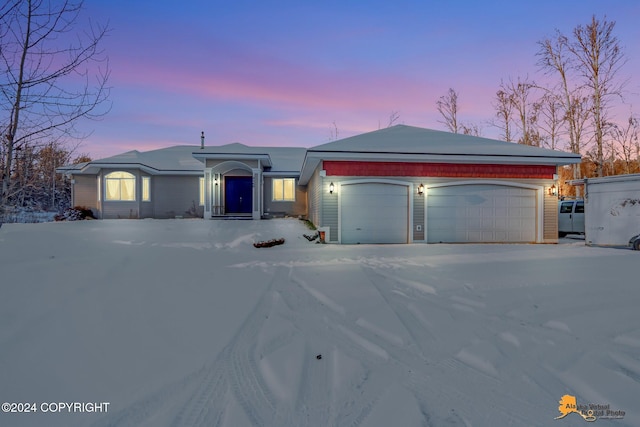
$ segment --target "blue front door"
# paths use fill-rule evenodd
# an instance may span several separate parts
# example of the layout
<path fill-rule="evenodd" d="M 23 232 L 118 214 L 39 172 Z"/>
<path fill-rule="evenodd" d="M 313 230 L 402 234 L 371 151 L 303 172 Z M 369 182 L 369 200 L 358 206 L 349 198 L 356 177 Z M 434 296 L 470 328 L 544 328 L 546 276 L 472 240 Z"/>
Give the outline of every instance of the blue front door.
<path fill-rule="evenodd" d="M 252 213 L 252 177 L 225 177 L 225 197 L 226 213 Z"/>

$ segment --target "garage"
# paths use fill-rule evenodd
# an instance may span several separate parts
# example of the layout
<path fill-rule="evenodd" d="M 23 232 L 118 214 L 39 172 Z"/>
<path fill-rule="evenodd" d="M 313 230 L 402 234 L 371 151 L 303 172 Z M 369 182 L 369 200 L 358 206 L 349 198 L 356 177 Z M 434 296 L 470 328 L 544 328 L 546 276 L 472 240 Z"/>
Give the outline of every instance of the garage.
<path fill-rule="evenodd" d="M 342 184 L 340 191 L 340 220 L 341 242 L 347 244 L 408 243 L 409 191 L 407 185 L 399 185 L 387 183 L 359 183 L 357 184 Z"/>
<path fill-rule="evenodd" d="M 536 193 L 534 189 L 488 184 L 478 184 L 476 185 L 458 185 L 434 187 L 428 189 L 426 225 L 427 231 L 427 241 L 431 243 L 444 242 L 456 243 L 477 242 L 536 242 Z"/>

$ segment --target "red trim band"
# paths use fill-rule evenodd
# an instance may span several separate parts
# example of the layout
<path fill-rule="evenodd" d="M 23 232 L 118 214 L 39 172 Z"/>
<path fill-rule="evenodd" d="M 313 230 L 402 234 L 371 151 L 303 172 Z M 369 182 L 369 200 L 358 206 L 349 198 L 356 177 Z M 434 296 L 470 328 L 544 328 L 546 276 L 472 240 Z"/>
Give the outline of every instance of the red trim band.
<path fill-rule="evenodd" d="M 464 164 L 430 163 L 392 162 L 342 161 L 332 161 L 323 161 L 323 167 L 326 172 L 327 176 L 390 176 L 425 177 L 479 178 L 512 178 L 535 179 L 553 179 L 557 167 L 546 165 L 516 165 L 494 164 Z"/>

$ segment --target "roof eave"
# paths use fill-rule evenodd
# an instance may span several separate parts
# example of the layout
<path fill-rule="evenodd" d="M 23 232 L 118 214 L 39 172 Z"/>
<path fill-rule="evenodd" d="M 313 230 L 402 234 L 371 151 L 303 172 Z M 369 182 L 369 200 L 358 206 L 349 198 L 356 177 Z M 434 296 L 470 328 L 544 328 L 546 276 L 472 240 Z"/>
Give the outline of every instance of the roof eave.
<path fill-rule="evenodd" d="M 118 169 L 139 169 L 151 175 L 201 175 L 204 173 L 200 170 L 176 169 L 157 169 L 141 163 L 89 163 L 81 168 L 68 168 L 62 167 L 55 170 L 59 173 L 81 175 L 94 175 L 98 174 L 100 170 L 105 169 L 113 170 Z"/>
<path fill-rule="evenodd" d="M 321 160 L 362 161 L 381 162 L 385 161 L 419 163 L 454 163 L 497 164 L 548 165 L 556 166 L 581 163 L 581 156 L 569 153 L 565 156 L 527 156 L 466 154 L 468 155 L 453 154 L 419 153 L 381 153 L 359 152 L 314 151 L 309 149 L 305 157 L 300 176 L 300 185 L 306 185 Z"/>
<path fill-rule="evenodd" d="M 361 152 L 333 152 L 309 151 L 305 159 L 305 163 L 312 158 L 316 158 L 324 160 L 349 160 L 382 161 L 423 162 L 464 163 L 491 163 L 557 165 L 576 164 L 581 162 L 581 156 L 574 154 L 569 154 L 556 156 L 538 155 L 510 155 L 488 154 L 460 154 L 438 153 L 383 153 Z"/>
<path fill-rule="evenodd" d="M 207 159 L 224 160 L 259 160 L 264 167 L 272 167 L 272 162 L 269 154 L 256 154 L 234 153 L 219 153 L 193 152 L 192 154 L 194 158 L 204 163 L 205 163 Z"/>

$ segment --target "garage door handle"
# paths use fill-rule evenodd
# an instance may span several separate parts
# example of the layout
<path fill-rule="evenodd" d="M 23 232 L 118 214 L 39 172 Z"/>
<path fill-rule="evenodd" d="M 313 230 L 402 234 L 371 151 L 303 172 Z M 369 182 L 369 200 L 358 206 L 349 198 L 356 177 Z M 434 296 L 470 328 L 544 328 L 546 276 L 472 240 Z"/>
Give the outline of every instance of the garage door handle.
<path fill-rule="evenodd" d="M 361 231 L 361 228 L 356 228 L 356 231 Z"/>

